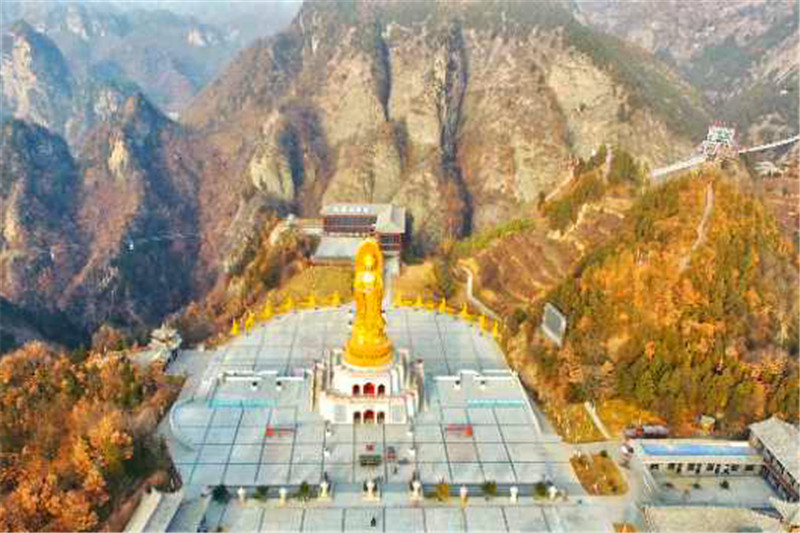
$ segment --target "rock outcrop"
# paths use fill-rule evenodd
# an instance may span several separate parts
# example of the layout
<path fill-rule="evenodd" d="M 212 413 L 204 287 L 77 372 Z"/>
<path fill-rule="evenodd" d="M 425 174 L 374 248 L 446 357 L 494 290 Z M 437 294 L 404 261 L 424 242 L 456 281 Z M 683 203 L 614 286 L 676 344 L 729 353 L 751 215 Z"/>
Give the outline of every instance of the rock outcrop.
<path fill-rule="evenodd" d="M 390 2 L 320 3 L 306 3 L 293 23 L 283 34 L 255 43 L 192 103 L 184 118 L 233 162 L 233 173 L 242 188 L 252 190 L 245 202 L 314 215 L 322 203 L 338 201 L 395 202 L 408 207 L 416 245 L 428 249 L 443 239 L 471 233 L 521 214 L 565 177 L 571 156 L 587 157 L 601 143 L 622 143 L 654 165 L 689 151 L 694 140 L 678 117 L 704 117 L 700 100 L 689 87 L 652 58 L 582 27 L 557 3 L 521 7 L 513 2 L 410 4 Z M 671 108 L 654 106 L 637 91 L 643 83 L 665 88 Z"/>
<path fill-rule="evenodd" d="M 2 35 L 3 53 L 0 74 L 2 78 L 2 113 L 18 116 L 39 124 L 59 133 L 64 134 L 64 126 L 72 113 L 72 101 L 74 89 L 74 81 L 66 62 L 60 51 L 50 39 L 34 30 L 31 26 L 24 22 L 18 22 Z"/>
<path fill-rule="evenodd" d="M 74 147 L 80 144 L 88 131 L 95 125 L 108 119 L 117 112 L 127 96 L 131 95 L 135 90 L 133 86 L 108 82 L 87 74 L 74 74 L 60 50 L 50 38 L 34 29 L 26 22 L 20 20 L 3 33 L 3 52 L 0 73 L 2 80 L 2 101 L 0 107 L 3 116 L 21 119 L 41 125 L 62 136 Z"/>

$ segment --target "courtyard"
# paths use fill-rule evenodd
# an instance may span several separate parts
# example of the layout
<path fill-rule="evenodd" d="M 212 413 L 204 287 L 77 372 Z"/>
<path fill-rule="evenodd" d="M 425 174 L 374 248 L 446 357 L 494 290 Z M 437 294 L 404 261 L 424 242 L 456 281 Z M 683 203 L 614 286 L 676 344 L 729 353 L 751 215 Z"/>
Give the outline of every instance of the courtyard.
<path fill-rule="evenodd" d="M 778 496 L 760 475 L 734 476 L 693 476 L 662 473 L 654 473 L 653 478 L 659 489 L 654 502 L 670 505 L 693 505 L 742 506 L 752 508 L 767 508 L 772 506 L 769 499 Z M 725 482 L 728 488 L 722 487 Z"/>
<path fill-rule="evenodd" d="M 277 317 L 211 352 L 191 354 L 196 369 L 198 359 L 205 358 L 205 370 L 187 385 L 162 428 L 188 498 L 199 498 L 217 484 L 227 485 L 232 495 L 242 486 L 250 495 L 243 503 L 234 497 L 226 504 L 211 502 L 206 518 L 209 525 L 234 530 L 344 531 L 361 530 L 375 516 L 378 530 L 416 531 L 455 530 L 607 530 L 607 522 L 593 518 L 592 506 L 581 499 L 586 495 L 570 468 L 568 450 L 529 400 L 516 375 L 508 368 L 496 342 L 474 324 L 426 310 L 392 308 L 386 311 L 387 330 L 397 349 L 407 349 L 425 365 L 426 408 L 409 424 L 327 424 L 312 407 L 310 372 L 326 350 L 342 347 L 349 334 L 350 307 L 298 312 Z M 331 500 L 278 504 L 278 488 L 294 490 L 304 482 L 316 487 L 325 477 L 331 484 Z M 451 485 L 451 502 L 443 503 L 428 499 L 412 501 L 408 485 L 415 475 L 430 495 L 441 482 Z M 546 481 L 567 493 L 569 500 L 558 505 L 533 499 L 534 485 Z M 363 483 L 376 479 L 380 500 L 364 502 Z M 480 486 L 488 481 L 498 484 L 498 497 L 486 500 Z M 257 487 L 269 487 L 270 497 L 266 502 L 250 498 Z M 462 509 L 457 493 L 463 485 L 468 488 L 470 505 Z M 519 489 L 519 500 L 513 503 L 508 496 L 511 486 Z M 361 460 L 369 455 L 382 458 L 374 464 Z"/>

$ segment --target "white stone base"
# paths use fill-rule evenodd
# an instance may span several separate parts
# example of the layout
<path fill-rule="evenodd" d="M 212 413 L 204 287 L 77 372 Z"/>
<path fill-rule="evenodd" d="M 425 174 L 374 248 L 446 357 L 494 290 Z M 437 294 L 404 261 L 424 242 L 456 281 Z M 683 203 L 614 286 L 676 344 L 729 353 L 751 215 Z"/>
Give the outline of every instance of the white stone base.
<path fill-rule="evenodd" d="M 422 392 L 419 385 L 422 382 L 409 364 L 407 350 L 399 351 L 392 363 L 381 368 L 366 368 L 354 367 L 343 362 L 341 349 L 330 354 L 324 368 L 322 382 L 318 396 L 317 409 L 326 421 L 338 424 L 407 424 L 415 415 L 419 409 Z"/>

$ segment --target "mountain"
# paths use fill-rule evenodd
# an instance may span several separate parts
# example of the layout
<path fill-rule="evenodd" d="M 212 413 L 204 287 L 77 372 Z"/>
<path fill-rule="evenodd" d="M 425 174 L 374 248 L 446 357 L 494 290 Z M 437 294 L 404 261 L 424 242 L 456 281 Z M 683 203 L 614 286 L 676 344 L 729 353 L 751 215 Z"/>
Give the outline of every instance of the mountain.
<path fill-rule="evenodd" d="M 2 197 L 0 215 L 4 221 L 0 252 L 1 297 L 24 310 L 51 314 L 66 313 L 85 331 L 92 331 L 107 322 L 134 330 L 140 326 L 152 326 L 214 284 L 219 266 L 220 249 L 227 228 L 216 225 L 216 217 L 232 217 L 229 197 L 217 176 L 224 175 L 223 167 L 212 151 L 204 152 L 202 141 L 193 142 L 179 125 L 169 120 L 140 94 L 126 99 L 118 114 L 91 130 L 77 158 L 73 159 L 63 139 L 41 127 L 15 119 L 3 123 Z"/>
<path fill-rule="evenodd" d="M 642 193 L 630 187 L 615 186 L 592 171 L 582 174 L 575 183 L 544 204 L 542 216 L 495 231 L 494 239 L 476 238 L 455 244 L 458 260 L 474 272 L 476 295 L 504 317 L 508 327 L 507 354 L 522 378 L 551 409 L 588 399 L 598 404 L 618 400 L 663 417 L 677 433 L 688 432 L 699 414 L 715 416 L 720 430 L 735 435 L 749 422 L 777 413 L 791 421 L 798 418 L 798 250 L 793 236 L 782 230 L 761 193 L 754 194 L 743 167 L 729 163 L 727 171 L 709 167 Z M 564 347 L 557 347 L 539 331 L 545 302 L 553 303 L 568 319 Z M 579 215 L 564 231 L 552 232 L 551 208 L 565 202 L 576 204 Z M 604 184 L 600 194 L 581 204 L 579 190 L 592 180 Z"/>
<path fill-rule="evenodd" d="M 301 0 L 279 0 L 268 2 L 211 2 L 200 0 L 158 0 L 144 4 L 134 4 L 136 9 L 148 9 L 167 10 L 179 15 L 191 17 L 203 23 L 220 29 L 227 37 L 243 46 L 250 44 L 253 40 L 270 35 L 286 27 L 293 19 L 302 4 Z M 121 2 L 117 4 L 123 8 L 131 5 Z"/>
<path fill-rule="evenodd" d="M 26 340 L 41 338 L 56 339 L 73 346 L 85 339 L 85 329 L 59 312 L 56 304 L 64 287 L 79 268 L 82 244 L 75 221 L 81 194 L 79 170 L 63 139 L 41 127 L 17 121 L 3 123 L 0 133 L 0 218 L 2 225 L 0 236 L 0 307 L 2 352 Z"/>
<path fill-rule="evenodd" d="M 82 74 L 75 74 L 57 46 L 49 37 L 37 31 L 25 21 L 18 21 L 2 33 L 3 50 L 0 77 L 2 81 L 2 98 L 0 105 L 3 117 L 21 118 L 41 125 L 63 136 L 74 146 L 80 143 L 88 130 L 94 125 L 107 119 L 118 110 L 125 98 L 134 92 L 135 88 L 129 84 Z"/>
<path fill-rule="evenodd" d="M 655 165 L 683 154 L 701 137 L 706 115 L 697 94 L 665 66 L 639 50 L 578 24 L 559 3 L 520 4 L 515 2 L 409 4 L 389 2 L 305 3 L 290 28 L 247 49 L 194 100 L 184 116 L 185 123 L 203 134 L 236 164 L 234 176 L 252 191 L 253 202 L 268 201 L 279 208 L 314 216 L 322 203 L 336 201 L 395 202 L 409 207 L 416 244 L 425 250 L 444 238 L 484 228 L 520 214 L 564 177 L 572 155 L 587 157 L 603 141 L 625 145 Z"/>
<path fill-rule="evenodd" d="M 78 167 L 63 139 L 42 127 L 18 121 L 6 121 L 0 130 L 2 157 L 0 164 L 0 217 L 4 221 L 0 238 L 0 256 L 2 260 L 2 295 L 15 303 L 32 309 L 49 307 L 58 298 L 67 279 L 77 271 L 82 244 L 76 223 L 82 193 Z"/>
<path fill-rule="evenodd" d="M 21 21 L 2 34 L 3 50 L 1 71 L 3 84 L 2 105 L 3 113 L 18 114 L 49 128 L 62 131 L 71 113 L 74 84 L 71 73 L 61 52 L 51 40 L 36 31 L 27 23 Z"/>
<path fill-rule="evenodd" d="M 253 37 L 252 33 L 258 31 L 259 37 L 274 32 L 285 16 L 270 17 L 271 13 L 285 13 L 286 7 L 259 4 L 257 13 L 253 4 L 238 19 L 232 16 L 244 9 L 227 9 L 226 15 L 218 18 L 226 27 L 217 26 L 212 22 L 203 22 L 192 16 L 192 6 L 164 4 L 167 8 L 175 7 L 180 13 L 166 9 L 154 9 L 147 3 L 148 10 L 134 3 L 47 2 L 39 3 L 11 1 L 3 4 L 3 19 L 9 21 L 23 20 L 51 40 L 60 51 L 74 78 L 81 80 L 93 79 L 121 85 L 135 85 L 155 104 L 167 113 L 177 114 L 202 87 L 215 77 L 236 51 L 247 44 Z M 246 36 L 231 27 L 232 22 L 247 17 L 247 27 L 255 26 Z M 193 10 L 204 15 L 222 11 L 218 8 L 202 8 L 196 5 Z M 17 118 L 33 118 L 18 112 Z"/>
<path fill-rule="evenodd" d="M 749 0 L 689 2 L 683 0 L 618 2 L 610 0 L 573 0 L 573 9 L 579 19 L 593 26 L 616 35 L 645 49 L 672 64 L 703 92 L 712 104 L 717 118 L 738 122 L 746 141 L 754 143 L 789 136 L 798 132 L 798 63 L 797 59 L 798 35 L 798 3 L 766 0 Z"/>
<path fill-rule="evenodd" d="M 144 95 L 125 96 L 68 149 L 57 135 L 22 121 L 7 122 L 21 141 L 8 144 L 9 160 L 36 161 L 39 150 L 58 152 L 58 179 L 71 183 L 56 213 L 43 208 L 31 230 L 47 236 L 9 242 L 0 252 L 28 259 L 41 256 L 40 263 L 8 262 L 0 266 L 9 282 L 1 295 L 14 305 L 67 315 L 90 332 L 105 323 L 135 329 L 153 325 L 230 277 L 246 271 L 266 226 L 288 211 L 314 217 L 323 203 L 337 201 L 391 201 L 408 207 L 414 251 L 430 252 L 443 240 L 482 231 L 505 221 L 532 213 L 538 201 L 566 178 L 576 157 L 587 158 L 604 142 L 623 147 L 652 166 L 683 155 L 701 138 L 707 117 L 700 98 L 679 76 L 644 52 L 579 24 L 559 2 L 524 5 L 514 2 L 416 4 L 366 1 L 355 3 L 307 2 L 287 30 L 259 41 L 238 55 L 229 68 L 194 99 L 178 124 L 167 117 Z M 125 32 L 131 12 L 123 11 L 98 19 L 54 19 L 48 32 L 71 32 L 75 39 L 115 39 Z M 37 184 L 43 178 L 31 164 L 7 167 L 5 182 Z M 74 99 L 76 80 L 98 79 L 67 65 Z M 18 202 L 45 202 L 26 188 Z M 50 39 L 27 26 L 26 39 Z M 60 256 L 56 242 L 71 250 L 67 257 Z M 49 268 L 58 272 L 54 280 L 45 277 Z"/>

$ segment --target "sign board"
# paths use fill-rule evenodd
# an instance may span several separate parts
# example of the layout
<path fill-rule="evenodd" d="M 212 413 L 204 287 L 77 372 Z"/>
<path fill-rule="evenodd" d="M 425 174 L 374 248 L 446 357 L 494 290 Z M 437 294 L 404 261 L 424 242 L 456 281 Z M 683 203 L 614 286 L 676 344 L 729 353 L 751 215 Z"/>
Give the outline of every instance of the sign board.
<path fill-rule="evenodd" d="M 562 346 L 567 326 L 567 319 L 555 306 L 548 302 L 545 305 L 541 326 L 543 333 L 560 347 Z"/>

